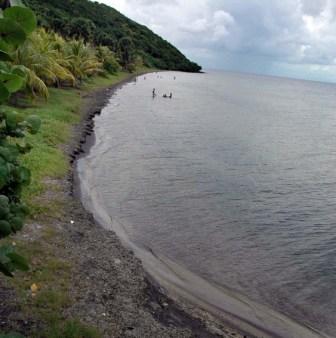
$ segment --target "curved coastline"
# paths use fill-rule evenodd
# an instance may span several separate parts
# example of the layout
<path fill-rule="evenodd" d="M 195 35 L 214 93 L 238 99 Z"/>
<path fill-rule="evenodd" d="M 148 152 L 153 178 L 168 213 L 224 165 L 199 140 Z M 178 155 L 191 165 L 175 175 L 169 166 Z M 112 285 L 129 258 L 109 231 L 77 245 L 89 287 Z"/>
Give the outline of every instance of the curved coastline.
<path fill-rule="evenodd" d="M 116 233 L 126 247 L 130 248 L 141 261 L 144 268 L 155 281 L 167 291 L 169 296 L 178 301 L 182 299 L 210 313 L 223 322 L 237 328 L 238 332 L 256 337 L 303 337 L 310 338 L 327 336 L 313 329 L 299 324 L 289 318 L 266 307 L 251 301 L 247 298 L 226 288 L 215 286 L 192 273 L 165 257 L 158 255 L 149 249 L 139 247 L 129 239 L 123 226 L 117 220 L 111 219 L 104 206 L 104 202 L 95 188 L 94 175 L 87 161 L 82 158 L 89 154 L 92 145 L 96 142 L 103 142 L 93 137 L 89 138 L 84 148 L 85 152 L 77 162 L 75 169 L 76 181 L 75 188 L 86 210 L 92 213 L 97 223 Z M 104 101 L 100 103 L 102 107 L 106 105 L 106 99 L 112 96 L 114 92 L 108 91 L 105 95 Z M 113 88 L 113 90 L 123 85 L 126 81 Z"/>

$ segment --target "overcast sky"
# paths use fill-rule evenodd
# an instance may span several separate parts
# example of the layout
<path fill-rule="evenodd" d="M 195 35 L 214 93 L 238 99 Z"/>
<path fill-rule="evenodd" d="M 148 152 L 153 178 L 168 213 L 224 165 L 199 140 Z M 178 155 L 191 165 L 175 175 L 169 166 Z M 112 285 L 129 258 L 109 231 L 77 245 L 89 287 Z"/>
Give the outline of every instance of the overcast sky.
<path fill-rule="evenodd" d="M 155 32 L 179 48 L 186 56 L 202 65 L 204 69 L 215 68 L 295 77 L 336 82 L 336 0 L 99 0 L 113 7 L 132 19 L 147 26 Z"/>

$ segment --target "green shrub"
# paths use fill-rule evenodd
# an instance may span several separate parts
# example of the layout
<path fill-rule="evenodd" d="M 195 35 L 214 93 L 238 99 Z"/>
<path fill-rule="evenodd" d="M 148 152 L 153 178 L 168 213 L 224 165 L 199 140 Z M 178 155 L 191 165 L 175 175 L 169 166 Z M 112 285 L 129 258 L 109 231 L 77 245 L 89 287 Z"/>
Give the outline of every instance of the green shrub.
<path fill-rule="evenodd" d="M 96 56 L 99 62 L 102 64 L 105 71 L 110 74 L 114 74 L 121 70 L 121 68 L 114 54 L 108 47 L 104 46 L 99 46 L 97 47 L 96 48 Z"/>
<path fill-rule="evenodd" d="M 36 28 L 36 19 L 32 11 L 26 8 L 13 6 L 3 11 L 3 18 L 0 19 L 0 239 L 8 236 L 22 229 L 25 217 L 28 213 L 28 209 L 21 201 L 21 192 L 23 187 L 30 183 L 30 171 L 20 164 L 19 158 L 21 154 L 24 154 L 30 151 L 31 146 L 24 141 L 19 141 L 25 138 L 27 133 L 35 134 L 39 129 L 41 122 L 37 116 L 30 116 L 25 118 L 16 112 L 2 107 L 1 104 L 5 103 L 10 97 L 14 93 L 20 90 L 25 84 L 26 79 L 25 73 L 20 66 L 12 66 L 8 61 L 12 60 L 12 56 L 18 47 L 23 44 L 27 37 Z M 28 270 L 28 266 L 26 260 L 21 256 L 16 253 L 15 248 L 11 245 L 2 245 L 0 248 L 0 272 L 8 276 L 13 276 L 14 270 Z"/>

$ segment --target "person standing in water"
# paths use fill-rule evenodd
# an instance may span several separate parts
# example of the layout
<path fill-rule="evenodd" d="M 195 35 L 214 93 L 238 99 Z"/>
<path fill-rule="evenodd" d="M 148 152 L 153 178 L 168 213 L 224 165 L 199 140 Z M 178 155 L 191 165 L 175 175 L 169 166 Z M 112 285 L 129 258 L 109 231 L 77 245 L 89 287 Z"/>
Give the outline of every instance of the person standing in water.
<path fill-rule="evenodd" d="M 155 88 L 153 88 L 152 93 L 153 99 L 156 95 L 155 90 Z"/>
<path fill-rule="evenodd" d="M 172 92 L 170 92 L 169 98 L 172 99 Z"/>

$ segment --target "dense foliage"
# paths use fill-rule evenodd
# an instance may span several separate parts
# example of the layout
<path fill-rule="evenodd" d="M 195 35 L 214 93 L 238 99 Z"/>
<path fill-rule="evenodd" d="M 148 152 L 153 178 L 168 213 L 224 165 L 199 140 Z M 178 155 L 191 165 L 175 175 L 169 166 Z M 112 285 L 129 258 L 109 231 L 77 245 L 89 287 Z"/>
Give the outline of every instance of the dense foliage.
<path fill-rule="evenodd" d="M 57 87 L 77 87 L 86 79 L 91 76 L 99 74 L 114 74 L 120 70 L 120 66 L 115 55 L 109 48 L 102 46 L 95 47 L 89 43 L 85 43 L 81 37 L 79 40 L 69 39 L 66 40 L 56 33 L 40 28 L 32 33 L 26 41 L 18 48 L 14 54 L 13 59 L 14 64 L 19 65 L 25 73 L 27 77 L 26 86 L 26 92 L 34 97 L 37 96 L 48 98 L 48 87 L 52 86 Z"/>
<path fill-rule="evenodd" d="M 55 1 L 25 0 L 29 5 L 37 11 L 42 28 L 36 30 L 37 22 L 36 17 L 30 9 L 11 5 L 19 4 L 21 0 L 0 0 L 0 206 L 0 240 L 22 229 L 28 209 L 21 201 L 21 189 L 30 182 L 30 171 L 20 164 L 20 156 L 30 151 L 31 146 L 22 140 L 27 133 L 36 133 L 40 126 L 40 119 L 35 116 L 24 117 L 3 105 L 19 95 L 26 94 L 48 98 L 48 87 L 72 86 L 77 88 L 87 78 L 98 74 L 115 73 L 122 67 L 131 71 L 144 64 L 152 67 L 189 71 L 199 71 L 200 67 L 186 59 L 178 50 L 146 28 L 128 19 L 110 7 L 85 0 L 63 0 Z M 19 256 L 12 245 L 1 245 L 0 250 L 0 272 L 10 276 L 17 269 L 27 269 L 27 265 L 23 257 Z"/>
<path fill-rule="evenodd" d="M 103 4 L 86 0 L 25 0 L 25 3 L 33 9 L 37 14 L 40 25 L 48 29 L 51 29 L 59 33 L 64 37 L 83 38 L 86 42 L 90 41 L 97 45 L 107 46 L 119 56 L 122 66 L 135 63 L 136 56 L 141 57 L 145 66 L 163 69 L 197 72 L 202 68 L 195 63 L 190 61 L 172 45 L 155 34 L 146 27 L 138 24 L 124 16 L 114 9 Z"/>
<path fill-rule="evenodd" d="M 23 187 L 30 183 L 30 171 L 20 164 L 19 158 L 20 154 L 24 154 L 30 151 L 31 147 L 28 143 L 18 141 L 24 138 L 27 132 L 34 134 L 37 132 L 40 126 L 40 119 L 35 116 L 30 116 L 25 118 L 16 112 L 1 105 L 7 101 L 12 94 L 20 90 L 24 85 L 26 81 L 26 73 L 22 66 L 15 65 L 11 62 L 18 47 L 24 43 L 28 35 L 32 33 L 36 26 L 36 20 L 34 15 L 29 9 L 20 7 L 11 7 L 3 11 L 3 16 L 0 20 L 0 239 L 8 236 L 22 229 L 25 217 L 28 213 L 27 207 L 21 202 L 21 192 Z M 25 259 L 16 253 L 15 248 L 11 245 L 2 245 L 0 248 L 0 272 L 8 276 L 12 276 L 12 273 L 17 269 L 26 270 L 28 267 Z"/>

